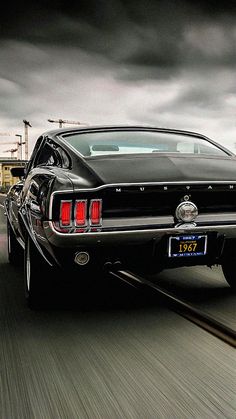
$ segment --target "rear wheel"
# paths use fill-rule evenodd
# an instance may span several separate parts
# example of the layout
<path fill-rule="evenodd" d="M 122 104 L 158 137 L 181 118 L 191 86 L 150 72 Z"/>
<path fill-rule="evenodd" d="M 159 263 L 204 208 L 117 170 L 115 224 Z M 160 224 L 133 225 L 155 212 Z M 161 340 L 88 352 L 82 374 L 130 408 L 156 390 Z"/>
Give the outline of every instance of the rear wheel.
<path fill-rule="evenodd" d="M 8 260 L 10 264 L 15 265 L 19 265 L 22 263 L 23 265 L 23 250 L 16 238 L 12 228 L 8 220 L 7 222 L 7 234 L 8 254 Z"/>
<path fill-rule="evenodd" d="M 48 284 L 50 281 L 52 273 L 52 269 L 43 259 L 36 248 L 29 236 L 27 238 L 25 245 L 24 269 L 25 289 L 25 294 L 29 307 L 33 309 L 38 308 L 46 301 L 46 297 L 48 297 L 48 293 L 49 289 Z"/>

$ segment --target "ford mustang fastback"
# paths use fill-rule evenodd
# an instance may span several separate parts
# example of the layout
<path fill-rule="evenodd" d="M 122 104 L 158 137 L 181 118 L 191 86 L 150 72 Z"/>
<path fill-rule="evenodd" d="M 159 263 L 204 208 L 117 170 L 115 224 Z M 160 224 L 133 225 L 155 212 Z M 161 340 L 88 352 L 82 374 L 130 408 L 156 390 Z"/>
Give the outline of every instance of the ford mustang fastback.
<path fill-rule="evenodd" d="M 17 263 L 24 255 L 26 296 L 31 307 L 43 294 L 56 271 L 66 278 L 71 270 L 75 270 L 82 280 L 86 280 L 86 275 L 104 268 L 111 269 L 121 268 L 143 272 L 158 272 L 164 269 L 183 266 L 205 265 L 210 266 L 217 264 L 222 266 L 225 277 L 232 290 L 236 287 L 236 157 L 226 148 L 199 134 L 183 131 L 140 126 L 105 126 L 54 130 L 43 134 L 37 141 L 30 160 L 25 168 L 14 168 L 11 172 L 21 180 L 11 188 L 5 201 L 8 224 L 8 250 L 10 263 Z"/>

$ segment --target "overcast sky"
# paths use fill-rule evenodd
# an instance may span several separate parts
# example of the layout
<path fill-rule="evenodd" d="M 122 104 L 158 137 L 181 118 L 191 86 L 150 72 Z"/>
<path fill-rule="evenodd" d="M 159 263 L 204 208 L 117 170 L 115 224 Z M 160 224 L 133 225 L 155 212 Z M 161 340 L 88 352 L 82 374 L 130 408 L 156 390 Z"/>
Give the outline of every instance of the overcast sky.
<path fill-rule="evenodd" d="M 170 1 L 146 0 L 142 1 L 122 0 L 89 0 L 81 2 L 37 1 L 37 6 L 33 6 L 33 2 L 6 5 L 5 13 L 1 13 L 0 42 L 0 132 L 10 132 L 13 137 L 0 137 L 0 141 L 14 141 L 14 133 L 23 133 L 23 119 L 28 119 L 32 125 L 30 132 L 30 149 L 40 133 L 57 126 L 48 122 L 47 118 L 62 118 L 94 124 L 145 124 L 171 128 L 179 128 L 201 132 L 224 144 L 233 144 L 236 140 L 236 1 L 199 1 L 191 2 L 174 0 Z M 2 151 L 9 148 L 1 145 L 0 154 L 6 156 Z"/>

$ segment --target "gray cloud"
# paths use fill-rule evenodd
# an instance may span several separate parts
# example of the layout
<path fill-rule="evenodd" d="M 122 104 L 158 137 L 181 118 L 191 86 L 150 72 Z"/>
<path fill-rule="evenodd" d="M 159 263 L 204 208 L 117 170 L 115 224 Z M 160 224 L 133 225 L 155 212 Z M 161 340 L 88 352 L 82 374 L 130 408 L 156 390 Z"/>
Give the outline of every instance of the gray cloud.
<path fill-rule="evenodd" d="M 143 123 L 201 131 L 224 142 L 234 142 L 235 131 L 236 79 L 235 73 L 236 55 L 236 2 L 229 1 L 224 4 L 211 1 L 199 1 L 194 4 L 187 1 L 140 1 L 96 0 L 69 4 L 63 1 L 39 2 L 34 6 L 30 1 L 22 13 L 22 4 L 16 5 L 14 14 L 6 9 L 6 19 L 2 13 L 0 32 L 0 131 L 22 131 L 22 118 L 32 121 L 31 137 L 32 145 L 38 133 L 52 127 L 47 122 L 48 117 L 64 117 L 92 123 Z"/>
<path fill-rule="evenodd" d="M 109 2 L 101 0 L 75 3 L 66 7 L 64 2 L 51 2 L 37 2 L 37 6 L 29 4 L 20 15 L 13 15 L 6 23 L 2 17 L 2 31 L 0 32 L 2 39 L 8 39 L 26 42 L 38 45 L 43 44 L 58 46 L 73 46 L 89 52 L 100 54 L 114 61 L 127 64 L 165 68 L 184 65 L 213 63 L 218 62 L 227 64 L 235 61 L 235 17 L 236 5 L 230 1 L 223 5 L 209 1 L 193 3 L 186 1 L 150 0 L 145 2 L 141 1 L 128 1 L 110 0 Z"/>

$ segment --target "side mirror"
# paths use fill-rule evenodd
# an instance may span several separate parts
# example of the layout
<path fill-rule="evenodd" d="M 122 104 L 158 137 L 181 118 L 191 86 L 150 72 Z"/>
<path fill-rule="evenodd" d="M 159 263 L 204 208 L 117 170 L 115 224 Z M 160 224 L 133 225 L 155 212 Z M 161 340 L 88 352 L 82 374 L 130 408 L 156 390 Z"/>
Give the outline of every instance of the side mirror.
<path fill-rule="evenodd" d="M 20 178 L 24 177 L 25 173 L 25 167 L 21 166 L 22 167 L 17 167 L 11 168 L 11 173 L 13 177 L 17 177 Z"/>

